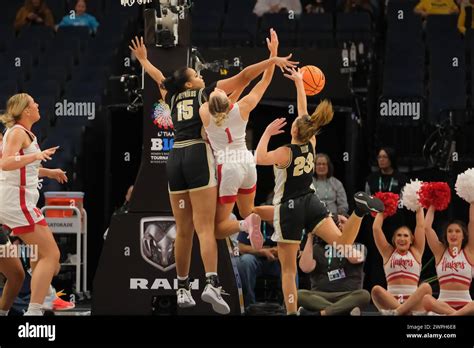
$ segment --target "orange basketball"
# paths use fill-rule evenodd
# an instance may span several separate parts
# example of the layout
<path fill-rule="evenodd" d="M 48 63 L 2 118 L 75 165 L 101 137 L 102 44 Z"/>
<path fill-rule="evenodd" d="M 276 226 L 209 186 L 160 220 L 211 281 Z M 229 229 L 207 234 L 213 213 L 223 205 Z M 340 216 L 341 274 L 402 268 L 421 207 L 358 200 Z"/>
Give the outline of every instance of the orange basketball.
<path fill-rule="evenodd" d="M 306 96 L 313 96 L 321 92 L 325 85 L 325 78 L 324 73 L 317 67 L 312 65 L 308 65 L 301 68 L 301 70 L 303 73 L 303 78 Z"/>

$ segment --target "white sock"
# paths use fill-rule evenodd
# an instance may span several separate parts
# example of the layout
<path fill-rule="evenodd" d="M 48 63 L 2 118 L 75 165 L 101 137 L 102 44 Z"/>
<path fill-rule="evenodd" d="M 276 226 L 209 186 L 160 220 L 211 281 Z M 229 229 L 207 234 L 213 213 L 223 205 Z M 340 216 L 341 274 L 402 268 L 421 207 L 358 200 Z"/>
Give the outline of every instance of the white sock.
<path fill-rule="evenodd" d="M 217 276 L 217 273 L 215 272 L 208 272 L 205 274 L 206 278 L 213 276 Z"/>
<path fill-rule="evenodd" d="M 0 316 L 8 316 L 9 310 L 0 310 Z"/>
<path fill-rule="evenodd" d="M 247 224 L 245 220 L 241 220 L 237 222 L 239 222 L 239 227 L 240 231 L 248 232 L 248 229 Z"/>
<path fill-rule="evenodd" d="M 44 305 L 35 303 L 30 303 L 27 312 L 23 315 L 37 316 L 41 316 L 44 314 L 42 309 Z"/>
<path fill-rule="evenodd" d="M 187 279 L 188 279 L 189 275 L 187 275 L 183 277 L 177 276 L 177 279 L 183 281 Z"/>

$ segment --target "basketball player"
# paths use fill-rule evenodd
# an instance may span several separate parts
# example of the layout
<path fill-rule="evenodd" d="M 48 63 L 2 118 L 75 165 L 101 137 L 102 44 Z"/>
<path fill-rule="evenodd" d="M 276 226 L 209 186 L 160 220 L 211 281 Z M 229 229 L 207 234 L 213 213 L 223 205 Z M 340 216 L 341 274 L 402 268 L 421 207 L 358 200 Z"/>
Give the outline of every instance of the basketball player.
<path fill-rule="evenodd" d="M 214 224 L 217 193 L 214 160 L 210 147 L 202 137 L 202 122 L 199 116 L 199 107 L 208 100 L 209 94 L 217 87 L 229 95 L 234 92 L 238 94 L 255 78 L 269 67 L 275 64 L 275 60 L 269 59 L 246 68 L 236 76 L 223 80 L 206 87 L 202 77 L 193 69 L 185 67 L 174 72 L 171 77 L 165 78 L 164 74 L 151 64 L 147 58 L 147 51 L 142 39 L 136 37 L 131 46 L 129 46 L 145 70 L 157 83 L 162 97 L 170 107 L 175 133 L 174 146 L 169 155 L 167 166 L 170 200 L 177 227 L 177 237 L 175 243 L 175 255 L 178 283 L 177 302 L 180 307 L 190 307 L 196 305 L 189 287 L 189 273 L 194 229 L 199 237 L 201 255 L 206 273 L 207 284 L 201 296 L 202 300 L 211 304 L 216 313 L 225 314 L 230 312 L 228 305 L 222 298 L 220 285 L 217 274 L 217 245 L 214 233 Z M 296 66 L 294 62 L 289 61 L 289 57 L 278 60 L 280 68 Z M 242 227 L 254 228 L 250 221 Z"/>
<path fill-rule="evenodd" d="M 434 315 L 438 314 L 443 315 L 467 315 L 472 309 L 472 305 L 463 310 L 463 307 L 471 303 L 472 300 L 469 291 L 472 280 L 474 269 L 474 265 L 471 260 L 474 260 L 474 202 L 470 204 L 469 217 L 469 224 L 468 229 L 462 221 L 455 220 L 447 225 L 443 232 L 442 241 L 440 241 L 432 226 L 435 210 L 433 206 L 429 207 L 426 217 L 426 224 L 425 231 L 428 244 L 435 258 L 436 268 L 440 289 L 440 293 L 437 299 L 430 295 L 425 295 L 423 299 L 423 303 L 425 310 Z"/>
<path fill-rule="evenodd" d="M 416 213 L 416 223 L 415 236 L 408 227 L 404 226 L 399 228 L 394 232 L 392 240 L 392 246 L 386 239 L 382 227 L 384 217 L 382 213 L 378 213 L 373 224 L 373 232 L 375 243 L 379 252 L 383 259 L 385 273 L 387 281 L 387 290 L 378 285 L 374 286 L 371 293 L 373 301 L 376 306 L 383 315 L 402 315 L 423 311 L 423 305 L 422 300 L 424 296 L 432 293 L 431 287 L 428 283 L 424 283 L 418 286 L 421 269 L 421 261 L 425 246 L 424 212 L 422 208 L 419 208 Z"/>
<path fill-rule="evenodd" d="M 38 104 L 27 94 L 21 93 L 13 96 L 7 101 L 6 113 L 0 118 L 8 129 L 5 134 L 3 145 L 3 156 L 1 160 L 0 185 L 0 222 L 12 230 L 12 235 L 19 237 L 24 243 L 38 248 L 38 261 L 32 263 L 31 298 L 29 306 L 25 315 L 43 315 L 42 305 L 48 292 L 52 277 L 58 272 L 59 258 L 59 251 L 51 231 L 47 225 L 41 212 L 36 206 L 39 196 L 38 187 L 38 177 L 45 176 L 63 183 L 67 180 L 65 173 L 59 169 L 50 169 L 40 168 L 41 161 L 49 160 L 59 147 L 52 148 L 42 151 L 40 150 L 35 136 L 31 131 L 32 125 L 40 119 Z"/>
<path fill-rule="evenodd" d="M 240 216 L 247 219 L 254 228 L 248 229 L 250 242 L 253 248 L 257 250 L 262 249 L 263 239 L 260 229 L 261 218 L 253 212 L 257 178 L 256 166 L 254 156 L 248 150 L 246 144 L 246 128 L 251 111 L 257 106 L 271 82 L 274 71 L 274 64 L 264 71 L 262 78 L 247 95 L 234 104 L 224 91 L 216 88 L 210 95 L 209 102 L 204 103 L 200 109 L 200 115 L 217 162 L 218 184 L 218 202 L 216 216 L 216 238 L 222 239 L 246 229 L 244 225 L 246 221 L 229 220 L 236 201 L 239 209 Z M 281 58 L 277 58 L 278 46 L 278 38 L 276 33 L 272 28 L 271 33 L 271 40 L 267 40 L 268 47 L 271 53 L 270 58 L 276 61 Z"/>
<path fill-rule="evenodd" d="M 325 206 L 316 196 L 312 187 L 312 179 L 314 172 L 314 159 L 316 140 L 315 136 L 322 127 L 331 121 L 334 113 L 330 102 L 325 100 L 320 103 L 314 113 L 310 116 L 307 110 L 307 105 L 303 82 L 303 75 L 300 70 L 291 69 L 291 74 L 284 75 L 294 81 L 297 89 L 298 115 L 291 127 L 291 144 L 280 147 L 273 151 L 268 151 L 268 144 L 271 137 L 284 132 L 281 128 L 286 125 L 285 119 L 279 118 L 272 122 L 266 129 L 259 142 L 256 153 L 256 161 L 258 165 L 273 165 L 275 174 L 274 219 L 274 233 L 271 239 L 278 243 L 278 254 L 282 271 L 282 285 L 287 314 L 292 315 L 297 315 L 297 294 L 295 278 L 297 269 L 296 261 L 303 230 L 316 235 L 329 244 L 351 245 L 357 236 L 363 216 L 371 211 L 382 212 L 384 208 L 383 203 L 378 199 L 373 198 L 362 192 L 358 192 L 355 196 L 356 206 L 353 216 L 346 225 L 343 235 L 334 222 Z"/>

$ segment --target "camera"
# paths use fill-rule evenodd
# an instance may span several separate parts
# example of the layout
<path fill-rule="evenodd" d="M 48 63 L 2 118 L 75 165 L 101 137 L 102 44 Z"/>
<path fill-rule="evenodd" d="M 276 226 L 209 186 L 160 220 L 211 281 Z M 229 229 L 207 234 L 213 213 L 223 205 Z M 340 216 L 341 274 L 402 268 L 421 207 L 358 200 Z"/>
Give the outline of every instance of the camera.
<path fill-rule="evenodd" d="M 143 105 L 143 90 L 141 87 L 140 78 L 136 75 L 132 75 L 124 74 L 119 77 L 120 82 L 123 90 L 128 97 L 129 103 L 127 107 L 127 111 L 134 113 L 138 111 Z"/>

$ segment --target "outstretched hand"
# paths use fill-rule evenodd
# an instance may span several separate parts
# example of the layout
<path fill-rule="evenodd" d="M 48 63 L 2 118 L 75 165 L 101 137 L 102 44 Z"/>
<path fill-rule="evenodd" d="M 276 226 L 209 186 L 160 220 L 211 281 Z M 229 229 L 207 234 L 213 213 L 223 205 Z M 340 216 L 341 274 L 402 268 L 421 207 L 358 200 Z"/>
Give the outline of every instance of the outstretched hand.
<path fill-rule="evenodd" d="M 271 54 L 271 56 L 276 57 L 278 54 L 278 50 L 279 42 L 278 37 L 276 32 L 273 28 L 271 29 L 270 30 L 270 39 L 268 38 L 266 38 L 267 46 Z"/>
<path fill-rule="evenodd" d="M 130 50 L 131 50 L 139 61 L 148 59 L 147 58 L 147 52 L 146 45 L 145 47 L 142 36 L 140 39 L 136 36 L 134 40 L 131 41 L 131 46 L 129 45 Z"/>
<path fill-rule="evenodd" d="M 290 61 L 292 54 L 287 55 L 289 56 L 283 57 L 275 57 L 275 65 L 277 65 L 281 70 L 283 72 L 286 70 L 284 69 L 288 70 L 294 68 L 296 68 L 299 63 L 300 62 L 294 61 Z"/>
<path fill-rule="evenodd" d="M 264 133 L 269 136 L 277 135 L 285 132 L 284 131 L 282 129 L 287 123 L 285 118 L 277 118 L 277 119 L 270 123 L 267 127 Z"/>
<path fill-rule="evenodd" d="M 295 68 L 287 69 L 287 71 L 290 73 L 288 74 L 284 74 L 285 77 L 291 80 L 296 82 L 301 81 L 303 81 L 303 75 L 304 75 L 300 68 L 296 69 Z"/>

